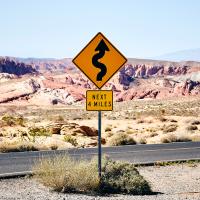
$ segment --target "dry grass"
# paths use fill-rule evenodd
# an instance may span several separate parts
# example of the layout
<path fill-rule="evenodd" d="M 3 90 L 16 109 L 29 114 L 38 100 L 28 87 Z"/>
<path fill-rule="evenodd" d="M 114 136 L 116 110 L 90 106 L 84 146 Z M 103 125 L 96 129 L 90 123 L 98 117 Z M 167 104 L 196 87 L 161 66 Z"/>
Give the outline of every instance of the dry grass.
<path fill-rule="evenodd" d="M 16 152 L 31 151 L 36 151 L 40 150 L 36 145 L 30 142 L 21 142 L 7 143 L 3 142 L 5 143 L 1 143 L 0 146 L 0 152 L 6 153 L 7 152 Z"/>
<path fill-rule="evenodd" d="M 192 141 L 195 142 L 199 142 L 200 140 L 200 135 L 195 135 L 191 137 Z"/>
<path fill-rule="evenodd" d="M 140 144 L 147 144 L 147 140 L 144 138 L 140 138 L 138 142 Z"/>
<path fill-rule="evenodd" d="M 192 141 L 191 137 L 186 135 L 182 135 L 178 137 L 176 135 L 170 134 L 171 135 L 166 135 L 161 138 L 161 143 L 165 143 L 178 142 L 187 142 Z"/>
<path fill-rule="evenodd" d="M 161 143 L 167 143 L 176 142 L 177 138 L 175 135 L 170 134 L 170 135 L 163 136 L 161 139 Z"/>
<path fill-rule="evenodd" d="M 131 129 L 128 128 L 126 131 L 127 134 L 134 134 L 135 132 L 135 130 Z"/>
<path fill-rule="evenodd" d="M 198 127 L 195 125 L 190 125 L 186 127 L 186 130 L 189 131 L 198 130 Z"/>
<path fill-rule="evenodd" d="M 106 128 L 105 126 L 105 132 L 107 132 L 112 131 L 112 128 L 109 124 Z"/>
<path fill-rule="evenodd" d="M 78 144 L 76 138 L 70 135 L 65 135 L 64 137 L 64 141 L 70 143 L 74 146 L 77 146 Z"/>
<path fill-rule="evenodd" d="M 193 120 L 191 123 L 191 125 L 200 125 L 200 120 Z"/>
<path fill-rule="evenodd" d="M 137 122 L 138 124 L 143 123 L 145 123 L 145 120 L 141 119 L 137 120 Z"/>
<path fill-rule="evenodd" d="M 24 126 L 25 121 L 23 117 L 21 116 L 13 116 L 8 114 L 4 114 L 1 119 L 1 126 L 16 126 L 14 125 Z"/>
<path fill-rule="evenodd" d="M 165 122 L 168 121 L 165 117 L 161 116 L 160 115 L 157 119 L 161 122 Z"/>
<path fill-rule="evenodd" d="M 39 136 L 44 136 L 49 137 L 47 136 L 52 136 L 52 135 L 46 128 L 42 127 L 31 127 L 28 129 L 28 133 L 29 135 L 34 137 Z"/>
<path fill-rule="evenodd" d="M 166 133 L 173 132 L 177 130 L 178 125 L 174 124 L 168 124 L 170 125 L 165 125 L 162 127 L 163 133 Z"/>
<path fill-rule="evenodd" d="M 88 162 L 84 161 L 80 162 L 73 160 L 68 156 L 64 156 L 59 156 L 52 158 L 47 159 L 43 159 L 36 163 L 34 168 L 33 169 L 35 176 L 39 182 L 51 188 L 56 191 L 63 192 L 72 192 L 76 191 L 81 192 L 87 192 L 91 190 L 97 190 L 97 189 L 99 185 L 99 180 L 97 172 L 97 167 L 92 162 Z"/>
<path fill-rule="evenodd" d="M 44 185 L 56 191 L 60 192 L 64 192 L 71 193 L 69 192 L 94 193 L 118 193 L 143 194 L 147 194 L 151 193 L 151 189 L 148 183 L 139 173 L 132 164 L 117 162 L 104 158 L 102 164 L 102 179 L 100 180 L 98 176 L 97 169 L 97 159 L 93 159 L 90 161 L 76 161 L 66 155 L 62 156 L 59 156 L 47 159 L 42 159 L 34 165 L 33 171 L 37 180 Z"/>
<path fill-rule="evenodd" d="M 177 123 L 178 121 L 174 119 L 170 119 L 169 121 L 173 123 Z"/>
<path fill-rule="evenodd" d="M 108 143 L 110 146 L 114 146 L 127 145 L 132 145 L 136 144 L 136 141 L 128 135 L 126 133 L 122 132 L 121 133 L 117 133 L 111 137 L 108 141 Z"/>

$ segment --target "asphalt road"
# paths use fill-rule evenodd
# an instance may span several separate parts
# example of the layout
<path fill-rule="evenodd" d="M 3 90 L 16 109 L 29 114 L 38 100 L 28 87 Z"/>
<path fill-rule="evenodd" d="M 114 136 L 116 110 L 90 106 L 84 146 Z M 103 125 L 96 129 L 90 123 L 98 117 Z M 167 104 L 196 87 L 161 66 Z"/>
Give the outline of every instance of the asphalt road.
<path fill-rule="evenodd" d="M 200 159 L 200 142 L 188 142 L 184 143 L 176 143 L 164 144 L 142 145 L 136 145 L 113 147 L 106 147 L 102 148 L 103 154 L 109 155 L 112 159 L 128 161 L 137 164 L 144 164 L 154 163 L 160 161 L 168 161 L 187 160 Z M 92 157 L 97 156 L 97 148 L 87 148 L 83 149 L 76 149 L 64 150 L 50 151 L 30 152 L 26 152 L 0 153 L 0 177 L 7 176 L 15 174 L 22 174 L 30 172 L 33 165 L 39 158 L 51 157 L 56 155 L 63 154 L 68 154 L 73 157 L 79 159 L 89 159 Z"/>

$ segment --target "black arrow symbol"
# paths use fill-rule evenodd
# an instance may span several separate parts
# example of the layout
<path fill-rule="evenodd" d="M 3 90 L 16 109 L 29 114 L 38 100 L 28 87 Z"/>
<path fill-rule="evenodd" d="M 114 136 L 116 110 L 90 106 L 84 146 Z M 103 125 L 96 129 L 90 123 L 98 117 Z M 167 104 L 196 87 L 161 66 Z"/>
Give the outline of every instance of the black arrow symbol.
<path fill-rule="evenodd" d="M 105 51 L 109 51 L 109 49 L 107 45 L 106 44 L 103 39 L 102 39 L 97 46 L 95 50 L 96 51 L 100 51 L 92 57 L 92 64 L 96 67 L 102 70 L 97 74 L 97 76 L 96 80 L 98 81 L 102 81 L 103 76 L 105 76 L 107 72 L 107 70 L 106 66 L 102 63 L 98 62 L 98 60 L 104 56 L 105 52 Z"/>

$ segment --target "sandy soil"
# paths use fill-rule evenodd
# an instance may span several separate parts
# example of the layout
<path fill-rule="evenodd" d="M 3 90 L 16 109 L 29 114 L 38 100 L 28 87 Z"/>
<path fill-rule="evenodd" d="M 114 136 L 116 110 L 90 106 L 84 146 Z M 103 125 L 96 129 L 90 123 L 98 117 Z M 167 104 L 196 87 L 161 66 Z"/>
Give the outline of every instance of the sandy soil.
<path fill-rule="evenodd" d="M 180 165 L 164 166 L 160 167 L 156 166 L 150 167 L 140 167 L 139 170 L 140 172 L 150 183 L 154 192 L 154 195 L 148 196 L 141 196 L 119 195 L 115 195 L 100 197 L 102 196 L 95 196 L 76 194 L 65 194 L 53 192 L 47 188 L 37 183 L 34 179 L 26 178 L 14 179 L 0 180 L 0 200 L 23 200 L 31 200 L 83 200 L 132 200 L 130 199 L 139 200 L 200 200 L 200 164 L 178 164 Z"/>

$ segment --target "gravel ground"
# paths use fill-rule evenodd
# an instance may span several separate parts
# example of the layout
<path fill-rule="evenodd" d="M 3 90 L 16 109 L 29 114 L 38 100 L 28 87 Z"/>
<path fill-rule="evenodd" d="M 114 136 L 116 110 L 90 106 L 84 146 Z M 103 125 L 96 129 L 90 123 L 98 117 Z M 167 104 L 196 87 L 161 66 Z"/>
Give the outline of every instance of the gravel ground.
<path fill-rule="evenodd" d="M 177 165 L 161 167 L 142 167 L 138 168 L 141 174 L 151 183 L 153 191 L 156 193 L 150 196 L 139 196 L 121 195 L 103 196 L 105 197 L 96 196 L 92 196 L 77 194 L 65 194 L 53 192 L 49 191 L 49 189 L 37 183 L 34 179 L 30 178 L 10 179 L 0 180 L 0 200 L 64 200 L 83 200 L 81 199 L 88 200 L 132 200 L 130 199 L 139 200 L 195 200 L 200 200 L 200 164 L 194 165 L 185 164 L 181 165 Z"/>

